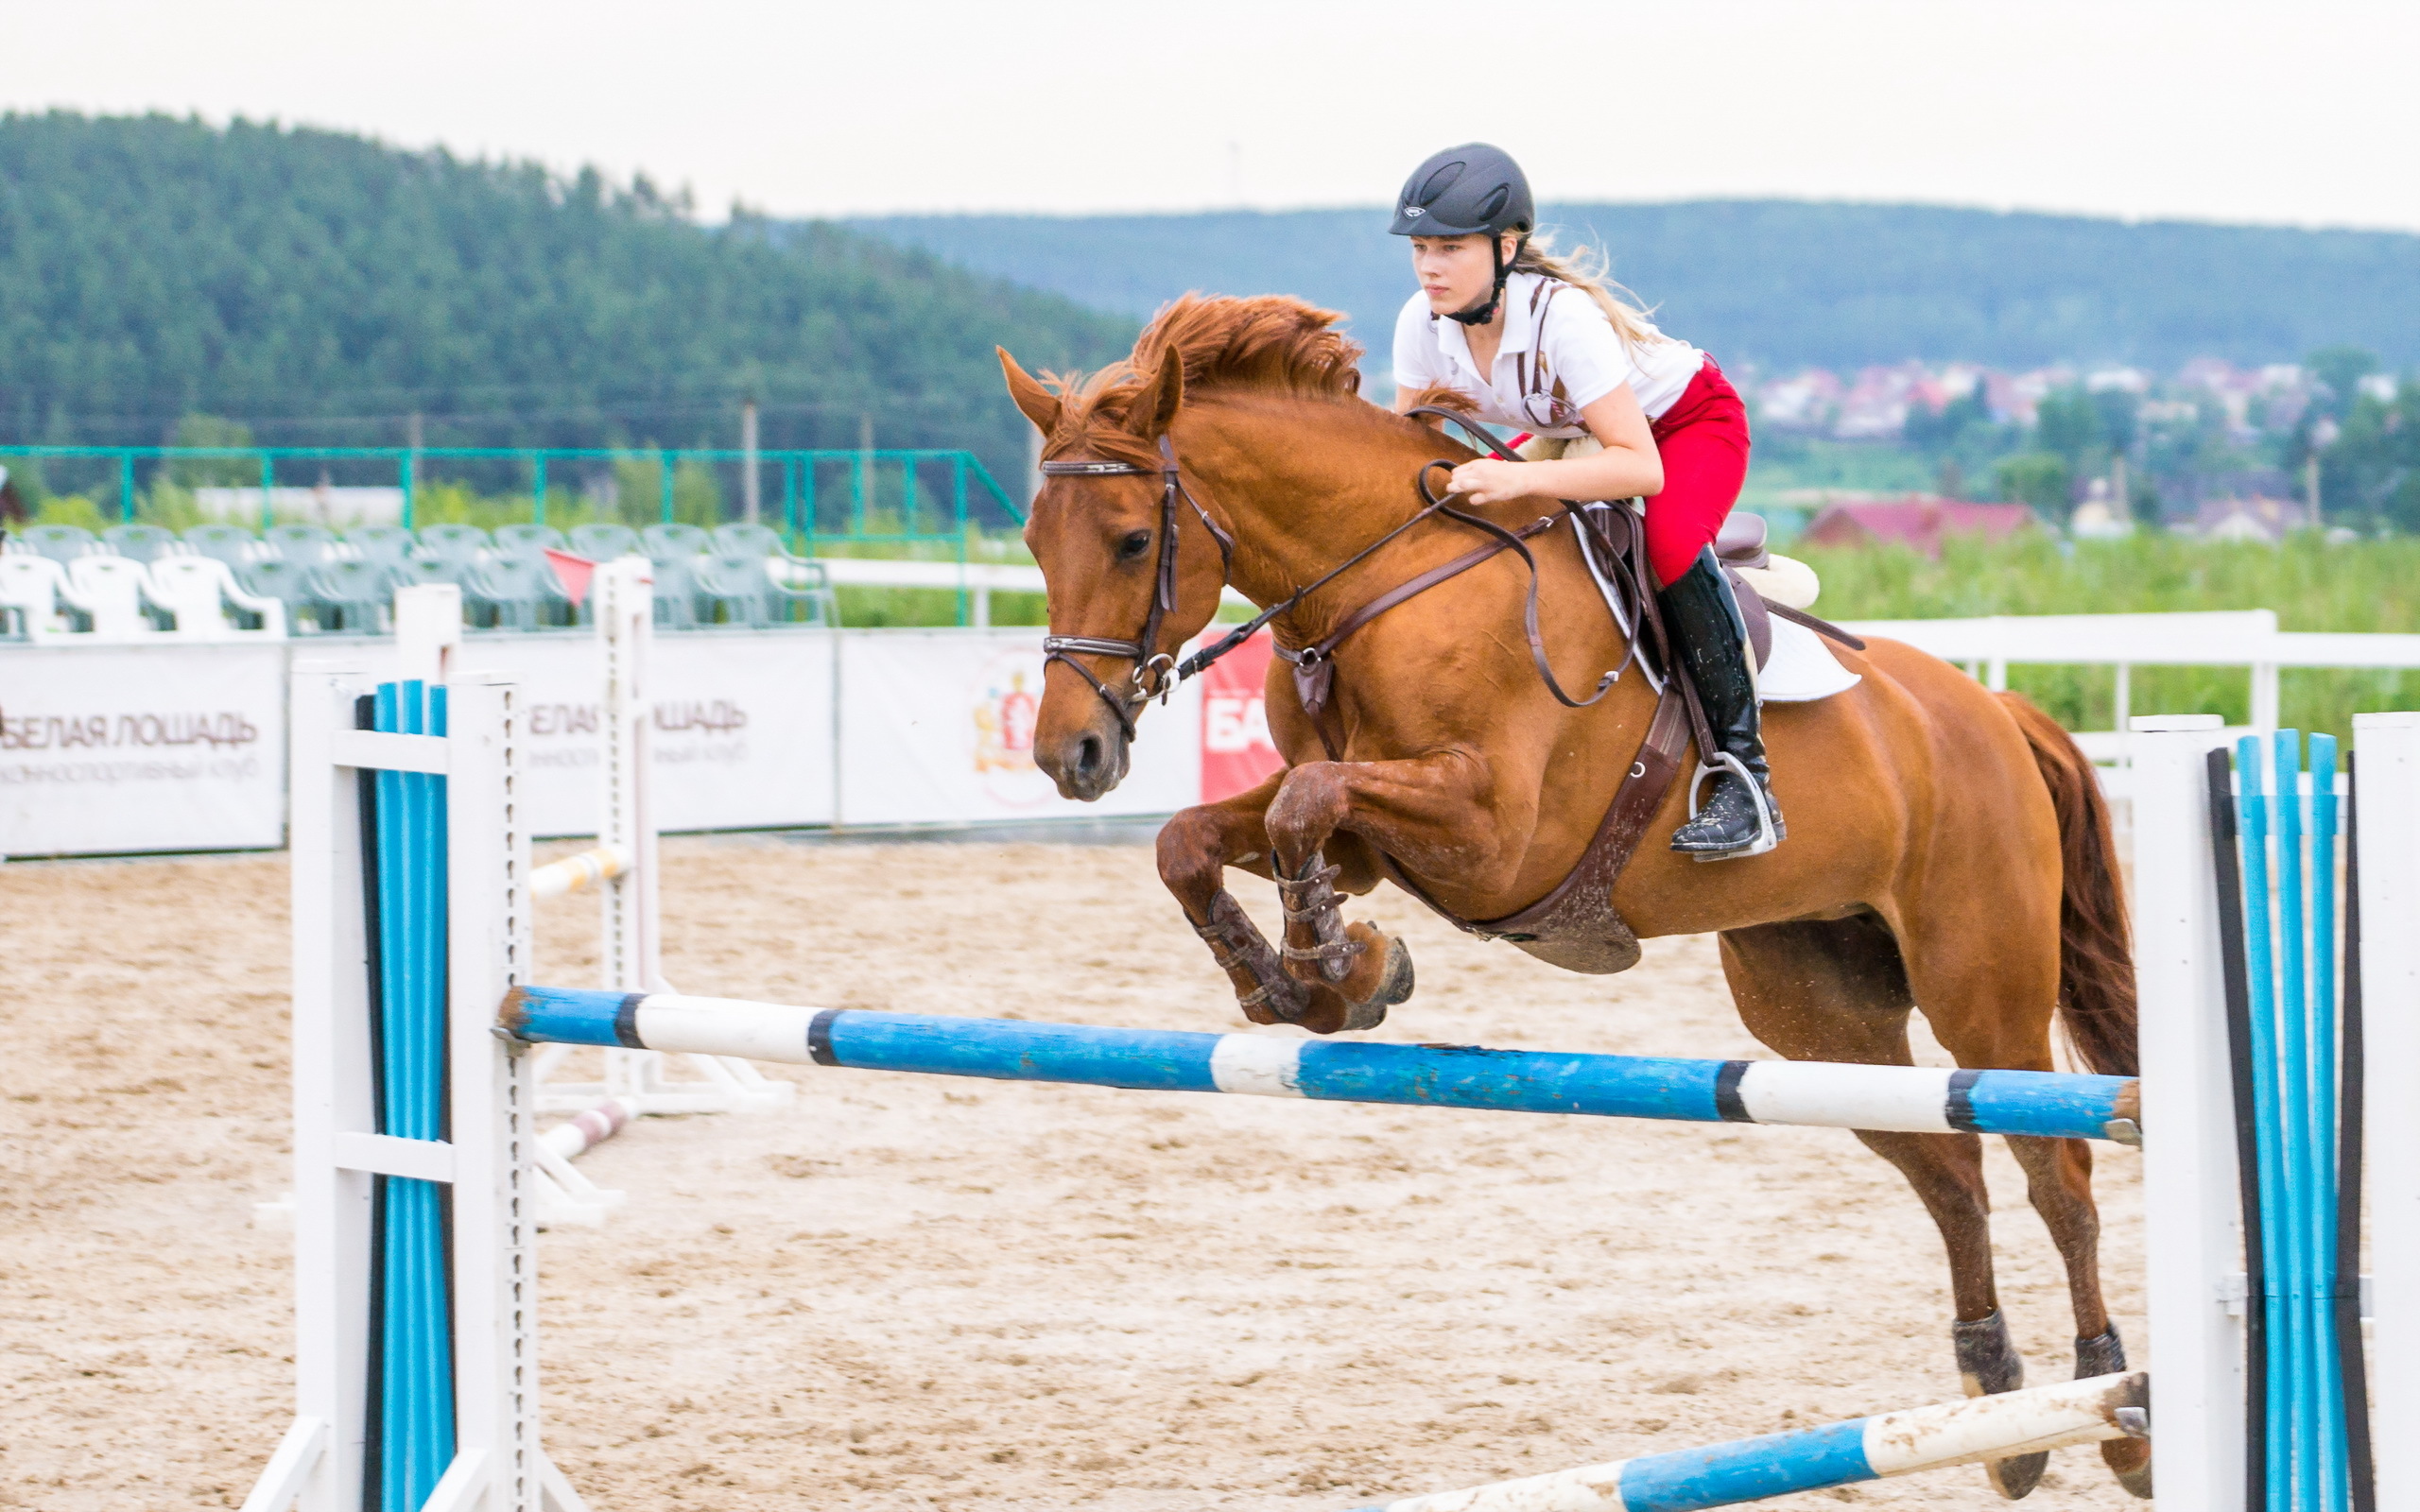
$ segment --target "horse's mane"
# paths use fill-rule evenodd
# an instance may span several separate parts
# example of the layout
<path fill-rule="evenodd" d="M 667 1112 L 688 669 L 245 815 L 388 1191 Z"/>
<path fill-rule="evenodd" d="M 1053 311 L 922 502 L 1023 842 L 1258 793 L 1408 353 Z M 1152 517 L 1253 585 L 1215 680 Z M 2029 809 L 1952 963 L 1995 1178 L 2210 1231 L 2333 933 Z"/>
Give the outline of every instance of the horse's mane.
<path fill-rule="evenodd" d="M 1111 425 L 1123 426 L 1129 403 L 1172 348 L 1180 356 L 1188 398 L 1242 388 L 1319 398 L 1348 399 L 1357 394 L 1362 346 L 1333 328 L 1343 317 L 1288 296 L 1228 297 L 1188 293 L 1162 309 L 1140 334 L 1130 356 L 1092 373 L 1046 373 L 1043 377 L 1063 399 L 1061 420 L 1045 448 L 1053 452 Z"/>

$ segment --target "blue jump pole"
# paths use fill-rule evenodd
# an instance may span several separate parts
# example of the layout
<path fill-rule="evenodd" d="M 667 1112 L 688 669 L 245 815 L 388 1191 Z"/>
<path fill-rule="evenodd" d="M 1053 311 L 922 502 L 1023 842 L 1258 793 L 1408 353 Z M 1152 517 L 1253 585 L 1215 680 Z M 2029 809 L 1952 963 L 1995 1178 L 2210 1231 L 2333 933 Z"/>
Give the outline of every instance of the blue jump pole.
<path fill-rule="evenodd" d="M 1214 1034 L 789 1006 L 735 1000 L 546 988 L 515 988 L 502 1008 L 504 1027 L 525 1041 L 614 1046 L 861 1069 L 1150 1090 L 1257 1094 L 1322 1100 L 1687 1121 L 1786 1124 L 1914 1132 L 1971 1132 L 2071 1138 L 2139 1139 L 2138 1083 L 2116 1076 L 1798 1062 L 1699 1060 Z"/>
<path fill-rule="evenodd" d="M 1690 1512 L 1937 1469 L 2014 1451 L 2038 1451 L 2147 1433 L 2148 1378 L 2120 1374 L 1897 1412 L 1824 1426 L 1383 1503 L 1357 1512 Z"/>
<path fill-rule="evenodd" d="M 383 1074 L 378 1125 L 380 1134 L 420 1141 L 443 1139 L 447 952 L 445 778 L 423 773 L 381 770 L 374 776 L 375 885 L 379 935 L 376 1032 Z M 378 1457 L 372 1512 L 417 1512 L 455 1456 L 455 1395 L 442 1191 L 430 1181 L 386 1176 L 378 1179 L 384 1246 L 377 1264 Z M 372 729 L 395 734 L 446 734 L 446 689 L 410 681 L 379 684 L 372 704 Z"/>

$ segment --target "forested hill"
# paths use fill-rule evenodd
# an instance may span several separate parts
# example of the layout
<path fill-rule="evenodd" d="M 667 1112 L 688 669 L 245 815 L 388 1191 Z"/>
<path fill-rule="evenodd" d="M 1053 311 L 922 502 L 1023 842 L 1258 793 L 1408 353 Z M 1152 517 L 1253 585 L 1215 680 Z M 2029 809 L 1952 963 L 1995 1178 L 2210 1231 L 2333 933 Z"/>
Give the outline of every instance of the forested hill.
<path fill-rule="evenodd" d="M 1546 206 L 1541 219 L 1568 244 L 1592 241 L 1610 251 L 1616 275 L 1653 305 L 1669 330 L 1725 357 L 1785 369 L 1809 364 L 1841 369 L 1920 357 L 2020 369 L 2057 361 L 2125 361 L 2165 370 L 2202 354 L 2246 364 L 2295 360 L 2316 348 L 2342 342 L 2371 348 L 2397 368 L 2420 361 L 2420 235 L 2121 221 L 1938 208 L 1759 201 L 1688 203 Z M 1395 313 L 1412 289 L 1403 242 L 1387 234 L 1384 210 L 1079 217 L 990 215 L 866 218 L 845 224 L 1091 305 L 1140 316 L 1186 288 L 1233 293 L 1291 292 L 1349 313 L 1362 340 L 1383 349 Z"/>
<path fill-rule="evenodd" d="M 869 414 L 880 445 L 977 446 L 1001 468 L 1023 459 L 1023 423 L 1006 401 L 991 348 L 1002 342 L 1036 364 L 1095 363 L 1127 350 L 1134 324 L 835 227 L 774 235 L 760 222 L 705 230 L 643 180 L 617 190 L 591 173 L 566 182 L 532 165 L 474 163 L 325 131 L 56 113 L 0 117 L 0 440 L 157 442 L 193 411 L 248 420 L 261 440 L 398 444 L 405 414 L 426 413 L 428 443 L 735 444 L 735 405 L 750 393 L 763 404 L 765 445 L 855 445 Z"/>

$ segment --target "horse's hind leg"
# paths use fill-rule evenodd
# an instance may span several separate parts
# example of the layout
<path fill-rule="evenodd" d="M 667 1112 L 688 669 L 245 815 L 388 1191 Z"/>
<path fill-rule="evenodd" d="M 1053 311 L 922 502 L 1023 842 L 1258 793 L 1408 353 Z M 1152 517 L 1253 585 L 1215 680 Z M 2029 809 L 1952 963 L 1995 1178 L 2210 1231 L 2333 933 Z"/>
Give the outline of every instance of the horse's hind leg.
<path fill-rule="evenodd" d="M 1907 1020 L 1915 1004 L 1896 942 L 1878 918 L 1860 916 L 1845 919 L 1779 923 L 1724 932 L 1720 937 L 1723 968 L 1744 1024 L 1758 1040 L 1788 1058 L 1871 1064 L 1912 1064 Z M 1937 1225 L 1949 1260 L 1954 1314 L 1952 1332 L 1960 1371 L 1969 1396 L 2014 1390 L 2023 1383 L 2023 1366 L 1997 1305 L 1989 1227 L 1989 1200 L 1977 1135 L 1859 1131 L 1859 1142 L 1899 1168 Z M 1986 1470 L 1996 1489 L 2012 1500 L 2029 1494 L 2047 1467 L 2047 1453 L 2031 1453 L 1987 1462 Z"/>
<path fill-rule="evenodd" d="M 1943 919 L 1936 910 L 1910 922 L 1908 958 L 1935 1036 L 1962 1067 L 2053 1072 L 2050 1028 L 2059 967 L 2054 944 L 2036 952 L 2016 952 L 2011 946 L 2024 932 L 2011 928 L 1996 938 L 1970 917 Z M 2045 1224 L 2066 1268 L 2076 1328 L 2076 1377 L 2083 1378 L 2124 1369 L 2124 1349 L 2107 1314 L 2099 1271 L 2099 1217 L 2091 1188 L 2092 1152 L 2087 1142 L 2010 1137 L 2007 1144 L 2028 1177 L 2029 1198 Z M 2126 1491 L 2140 1497 L 2151 1496 L 2149 1445 L 2130 1438 L 2103 1441 L 2101 1456 Z"/>
<path fill-rule="evenodd" d="M 2125 1370 L 2127 1362 L 2121 1339 L 2108 1316 L 2100 1286 L 2098 1259 L 2099 1217 L 2091 1189 L 2092 1149 L 2088 1141 L 2011 1137 L 2006 1142 L 2028 1177 L 2030 1200 L 2045 1223 L 2066 1266 L 2076 1320 L 2076 1376 L 2080 1379 Z M 2139 1498 L 2152 1496 L 2150 1444 L 2140 1439 L 2123 1438 L 2102 1441 L 2101 1455 L 2123 1487 Z"/>

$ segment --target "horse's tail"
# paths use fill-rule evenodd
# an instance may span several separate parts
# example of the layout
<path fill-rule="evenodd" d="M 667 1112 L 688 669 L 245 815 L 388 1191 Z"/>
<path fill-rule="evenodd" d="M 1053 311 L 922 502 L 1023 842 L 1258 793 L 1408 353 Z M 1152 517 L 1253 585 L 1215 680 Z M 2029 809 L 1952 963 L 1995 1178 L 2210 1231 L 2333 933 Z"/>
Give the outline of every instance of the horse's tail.
<path fill-rule="evenodd" d="M 2054 805 L 2059 828 L 2063 881 L 2058 1004 L 2065 1029 L 2077 1057 L 2095 1074 L 2138 1075 L 2136 988 L 2125 904 L 2109 815 L 2091 762 L 2054 720 L 2023 696 L 2002 693 L 2000 698 L 2025 735 Z"/>

